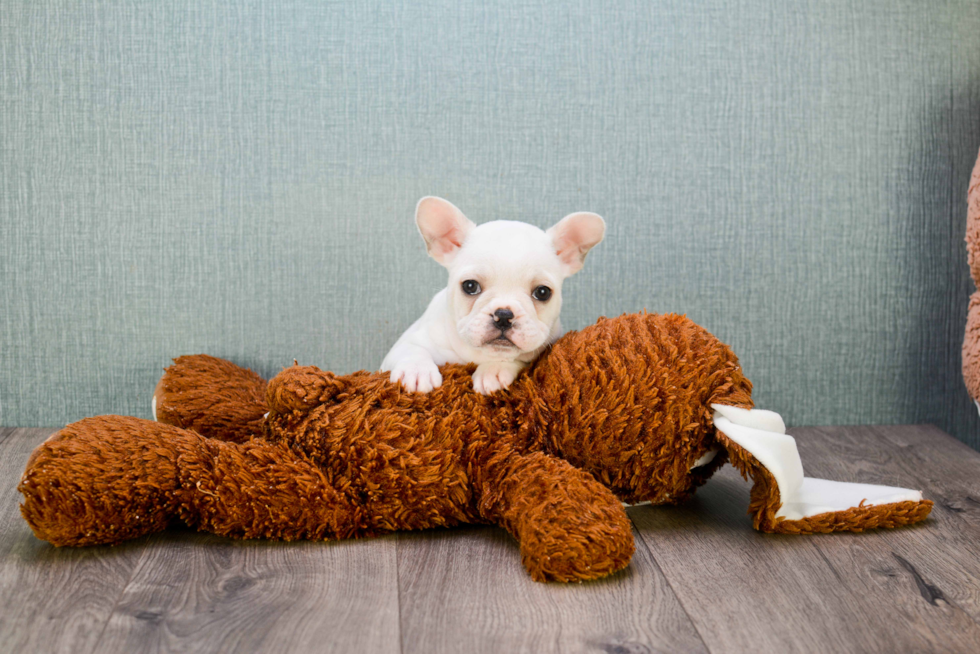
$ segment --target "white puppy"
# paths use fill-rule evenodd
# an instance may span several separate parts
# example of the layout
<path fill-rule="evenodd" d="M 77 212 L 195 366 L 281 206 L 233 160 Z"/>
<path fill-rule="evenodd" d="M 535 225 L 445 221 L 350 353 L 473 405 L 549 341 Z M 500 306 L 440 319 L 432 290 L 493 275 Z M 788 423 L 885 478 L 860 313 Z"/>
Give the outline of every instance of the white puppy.
<path fill-rule="evenodd" d="M 476 226 L 452 203 L 437 197 L 424 197 L 416 207 L 416 223 L 424 239 L 430 256 L 449 270 L 449 285 L 435 296 L 422 316 L 402 335 L 384 359 L 380 370 L 391 372 L 390 380 L 410 391 L 429 392 L 443 383 L 438 366 L 448 363 L 478 363 L 473 379 L 474 389 L 485 395 L 508 387 L 522 369 L 561 334 L 559 315 L 562 301 L 561 289 L 563 280 L 581 269 L 587 252 L 602 240 L 606 226 L 600 215 L 584 212 L 569 214 L 546 232 L 523 222 L 495 221 Z"/>

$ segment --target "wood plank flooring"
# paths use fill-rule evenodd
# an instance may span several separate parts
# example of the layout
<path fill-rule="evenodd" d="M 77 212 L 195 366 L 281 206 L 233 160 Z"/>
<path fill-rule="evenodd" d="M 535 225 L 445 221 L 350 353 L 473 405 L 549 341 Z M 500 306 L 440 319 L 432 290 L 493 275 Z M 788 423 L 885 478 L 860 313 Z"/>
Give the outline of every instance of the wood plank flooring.
<path fill-rule="evenodd" d="M 631 507 L 638 549 L 628 570 L 598 582 L 566 585 L 532 583 L 522 569 L 517 545 L 499 528 L 477 527 L 398 534 L 372 540 L 319 543 L 238 542 L 180 528 L 115 547 L 58 550 L 34 538 L 19 514 L 16 486 L 29 453 L 52 429 L 0 429 L 0 652 L 562 652 L 980 652 L 980 454 L 929 426 L 793 428 L 807 474 L 819 477 L 922 488 L 937 505 L 926 523 L 901 530 L 805 537 L 764 535 L 752 530 L 747 512 L 749 485 L 727 466 L 682 507 Z"/>

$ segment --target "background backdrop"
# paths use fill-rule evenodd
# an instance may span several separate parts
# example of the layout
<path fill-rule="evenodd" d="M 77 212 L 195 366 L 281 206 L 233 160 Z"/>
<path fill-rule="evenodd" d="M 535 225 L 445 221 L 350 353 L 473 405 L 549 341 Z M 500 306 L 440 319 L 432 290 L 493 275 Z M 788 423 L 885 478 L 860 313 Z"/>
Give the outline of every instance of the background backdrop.
<path fill-rule="evenodd" d="M 978 448 L 980 425 L 960 378 L 960 349 L 970 283 L 963 240 L 968 177 L 980 143 L 980 4 L 974 0 L 921 2 L 892 0 L 588 2 L 387 2 L 0 0 L 0 337 L 0 425 L 56 425 L 103 412 L 148 416 L 152 388 L 171 356 L 201 352 L 227 357 L 269 376 L 296 359 L 343 372 L 377 367 L 386 351 L 445 281 L 445 272 L 427 257 L 413 223 L 414 202 L 426 193 L 446 196 L 477 222 L 518 218 L 546 228 L 571 210 L 593 210 L 607 218 L 609 236 L 567 286 L 564 323 L 577 329 L 604 315 L 640 310 L 684 312 L 732 345 L 755 384 L 758 405 L 781 412 L 791 425 L 932 422 Z"/>

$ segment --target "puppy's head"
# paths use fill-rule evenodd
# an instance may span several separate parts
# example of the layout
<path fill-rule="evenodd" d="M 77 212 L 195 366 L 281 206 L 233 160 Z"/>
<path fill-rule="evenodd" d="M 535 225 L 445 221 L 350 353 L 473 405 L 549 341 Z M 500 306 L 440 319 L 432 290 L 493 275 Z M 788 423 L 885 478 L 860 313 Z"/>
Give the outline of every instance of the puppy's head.
<path fill-rule="evenodd" d="M 475 354 L 474 363 L 531 358 L 551 341 L 560 329 L 559 319 L 563 280 L 581 269 L 587 252 L 602 240 L 606 226 L 601 216 L 586 212 L 572 213 L 545 232 L 524 222 L 495 221 L 476 226 L 453 204 L 440 198 L 426 196 L 417 205 L 416 221 L 431 256 L 449 270 L 448 302 L 458 336 Z"/>

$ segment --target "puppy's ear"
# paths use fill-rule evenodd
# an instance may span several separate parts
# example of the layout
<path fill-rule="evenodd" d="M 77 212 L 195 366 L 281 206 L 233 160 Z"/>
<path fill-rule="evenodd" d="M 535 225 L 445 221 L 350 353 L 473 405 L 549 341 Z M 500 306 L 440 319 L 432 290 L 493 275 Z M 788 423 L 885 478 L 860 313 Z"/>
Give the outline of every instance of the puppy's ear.
<path fill-rule="evenodd" d="M 416 209 L 416 223 L 425 241 L 429 255 L 442 265 L 448 266 L 455 256 L 470 232 L 475 226 L 455 205 L 439 197 L 427 196 L 420 200 Z"/>
<path fill-rule="evenodd" d="M 582 268 L 586 255 L 590 249 L 603 240 L 605 229 L 605 222 L 599 215 L 588 212 L 577 212 L 568 215 L 551 228 L 547 232 L 564 267 L 564 273 L 566 277 L 574 274 Z"/>

